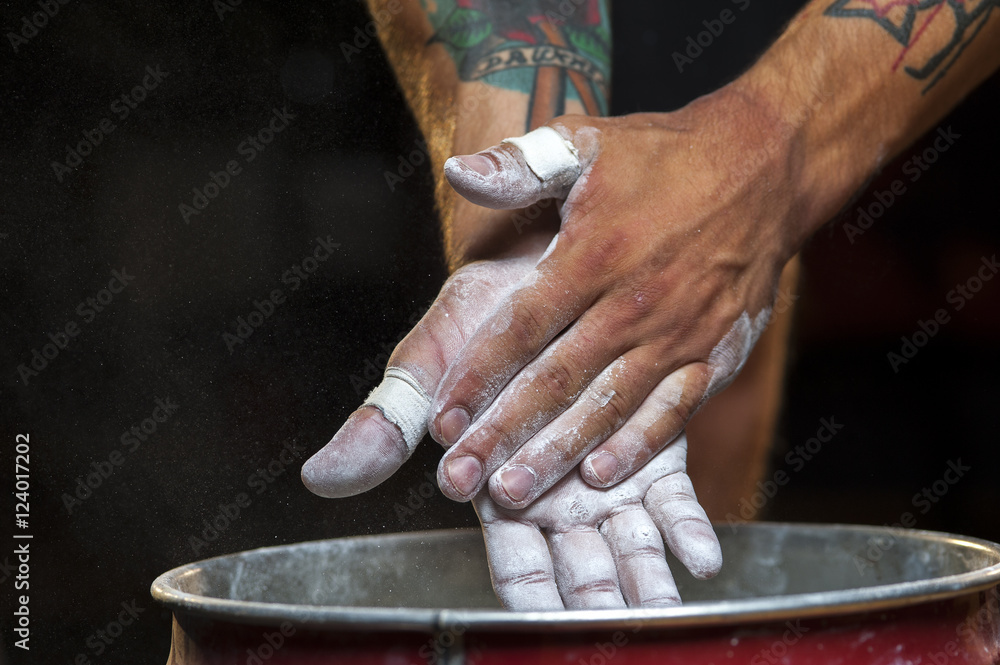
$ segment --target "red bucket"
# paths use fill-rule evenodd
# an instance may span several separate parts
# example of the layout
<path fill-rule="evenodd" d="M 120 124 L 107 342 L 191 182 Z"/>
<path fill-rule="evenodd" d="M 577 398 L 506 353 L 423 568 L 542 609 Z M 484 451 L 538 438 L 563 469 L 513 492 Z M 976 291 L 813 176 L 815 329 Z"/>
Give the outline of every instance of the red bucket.
<path fill-rule="evenodd" d="M 492 592 L 481 533 L 476 530 L 435 531 L 335 539 L 241 552 L 183 566 L 160 576 L 151 587 L 154 598 L 171 609 L 175 620 L 169 665 L 289 665 L 293 664 L 440 665 L 607 665 L 698 664 L 800 665 L 824 663 L 941 665 L 955 663 L 994 664 L 1000 662 L 1000 545 L 941 533 L 858 526 L 775 524 L 717 525 L 725 562 L 721 575 L 709 581 L 695 581 L 671 558 L 684 606 L 665 609 L 518 613 L 502 610 Z"/>

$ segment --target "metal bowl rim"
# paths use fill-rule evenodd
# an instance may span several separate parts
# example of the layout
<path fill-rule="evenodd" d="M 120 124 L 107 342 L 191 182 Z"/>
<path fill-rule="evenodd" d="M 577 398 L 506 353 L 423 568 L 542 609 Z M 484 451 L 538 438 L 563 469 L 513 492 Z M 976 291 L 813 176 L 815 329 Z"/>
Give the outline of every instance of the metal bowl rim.
<path fill-rule="evenodd" d="M 600 610 L 566 610 L 527 612 L 487 609 L 396 608 L 304 605 L 213 598 L 177 590 L 172 582 L 212 561 L 248 554 L 278 550 L 336 540 L 375 540 L 389 536 L 414 539 L 437 538 L 447 535 L 481 533 L 478 528 L 432 530 L 326 539 L 258 548 L 189 563 L 159 575 L 150 586 L 153 598 L 174 612 L 234 623 L 272 626 L 289 620 L 298 626 L 320 629 L 337 628 L 431 632 L 458 628 L 484 630 L 578 631 L 620 627 L 629 623 L 660 627 L 717 626 L 889 610 L 985 591 L 1000 584 L 1000 544 L 976 538 L 934 531 L 895 528 L 910 537 L 936 542 L 946 542 L 987 551 L 999 560 L 996 564 L 974 571 L 930 579 L 851 589 L 700 603 L 694 602 L 671 608 Z M 803 531 L 847 530 L 885 534 L 887 528 L 867 525 L 757 522 L 737 524 L 737 529 L 769 529 L 788 526 Z"/>

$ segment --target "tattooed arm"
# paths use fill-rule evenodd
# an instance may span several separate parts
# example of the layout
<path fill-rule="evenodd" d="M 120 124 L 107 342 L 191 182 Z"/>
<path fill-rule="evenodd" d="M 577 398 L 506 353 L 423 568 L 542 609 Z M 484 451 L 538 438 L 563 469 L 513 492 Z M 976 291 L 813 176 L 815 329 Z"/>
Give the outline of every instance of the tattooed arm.
<path fill-rule="evenodd" d="M 599 0 L 464 0 L 388 1 L 371 3 L 385 46 L 428 142 L 436 174 L 441 175 L 443 159 L 453 152 L 473 150 L 534 127 L 564 112 L 604 113 L 607 102 L 609 38 L 606 9 Z M 682 436 L 622 490 L 607 492 L 586 485 L 577 474 L 551 490 L 533 512 L 507 512 L 482 491 L 473 499 L 482 523 L 495 589 L 506 607 L 519 610 L 675 605 L 680 600 L 664 554 L 665 543 L 692 574 L 702 579 L 714 575 L 721 565 L 720 546 L 704 512 L 696 500 L 686 472 L 687 443 Z M 478 208 L 457 197 L 446 183 L 438 182 L 437 195 L 445 225 L 446 252 L 455 271 L 424 318 L 393 352 L 385 380 L 326 446 L 302 467 L 303 482 L 316 494 L 333 497 L 357 494 L 383 481 L 403 463 L 426 430 L 428 402 L 449 364 L 491 311 L 532 271 L 559 227 L 555 206 L 550 204 L 512 213 Z M 445 473 L 450 482 L 478 484 L 484 468 L 460 462 Z"/>
<path fill-rule="evenodd" d="M 563 113 L 602 115 L 606 113 L 610 73 L 610 32 L 605 0 L 369 0 L 380 37 L 430 149 L 436 180 L 436 196 L 441 217 L 447 257 L 452 270 L 477 259 L 490 258 L 550 239 L 559 225 L 554 208 L 528 217 L 486 210 L 457 197 L 443 177 L 443 161 L 453 154 L 478 150 L 509 136 L 517 136 Z"/>
<path fill-rule="evenodd" d="M 879 167 L 927 130 L 1000 64 L 1000 0 L 817 0 L 808 4 L 760 60 L 738 80 L 676 112 L 601 119 L 564 116 L 549 124 L 573 145 L 579 163 L 566 163 L 561 178 L 584 174 L 567 193 L 557 245 L 537 266 L 535 278 L 512 293 L 461 350 L 441 382 L 431 407 L 431 435 L 453 443 L 441 464 L 477 458 L 487 471 L 472 493 L 487 485 L 498 505 L 523 509 L 577 463 L 590 484 L 605 488 L 630 476 L 676 435 L 702 403 L 734 379 L 762 331 L 771 322 L 778 274 L 811 234 L 833 216 Z M 453 163 L 453 185 L 465 196 L 500 207 L 528 206 L 547 186 L 525 165 L 521 149 L 506 143 Z M 558 414 L 571 413 L 597 389 L 609 408 L 560 432 Z M 619 424 L 654 402 L 661 406 L 641 433 Z M 443 492 L 456 499 L 471 495 L 439 474 Z M 940 142 L 950 140 L 951 128 L 941 128 Z M 482 175 L 475 166 L 498 165 Z M 532 419 L 543 427 L 521 426 Z"/>
<path fill-rule="evenodd" d="M 737 85 L 772 110 L 785 126 L 798 128 L 784 139 L 785 144 L 793 144 L 808 167 L 803 184 L 811 200 L 791 241 L 798 242 L 827 221 L 874 172 L 938 122 L 959 101 L 1000 66 L 1000 0 L 959 1 L 955 0 L 838 0 L 812 3 L 792 22 L 785 34 Z"/>

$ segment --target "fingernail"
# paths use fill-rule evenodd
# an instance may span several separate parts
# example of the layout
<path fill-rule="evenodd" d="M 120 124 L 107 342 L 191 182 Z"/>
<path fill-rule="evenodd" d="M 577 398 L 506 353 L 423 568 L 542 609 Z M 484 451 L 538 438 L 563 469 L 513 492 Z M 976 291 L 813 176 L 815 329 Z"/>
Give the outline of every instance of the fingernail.
<path fill-rule="evenodd" d="M 511 499 L 518 502 L 522 500 L 527 496 L 534 484 L 535 480 L 535 474 L 530 468 L 522 465 L 518 465 L 509 468 L 503 471 L 500 478 L 501 484 L 504 490 Z"/>
<path fill-rule="evenodd" d="M 450 410 L 441 417 L 439 423 L 439 430 L 445 443 L 449 445 L 453 445 L 459 441 L 471 423 L 471 418 L 468 412 L 464 408 L 456 407 Z"/>
<path fill-rule="evenodd" d="M 614 479 L 619 467 L 619 463 L 616 456 L 608 452 L 601 452 L 587 459 L 593 474 L 598 481 L 603 484 L 609 483 Z"/>
<path fill-rule="evenodd" d="M 485 177 L 494 174 L 496 170 L 495 165 L 493 161 L 479 154 L 457 156 L 456 159 L 470 169 Z"/>
<path fill-rule="evenodd" d="M 469 496 L 477 487 L 483 475 L 483 466 L 477 458 L 470 456 L 460 456 L 448 463 L 447 472 L 449 479 L 454 487 L 464 496 Z"/>

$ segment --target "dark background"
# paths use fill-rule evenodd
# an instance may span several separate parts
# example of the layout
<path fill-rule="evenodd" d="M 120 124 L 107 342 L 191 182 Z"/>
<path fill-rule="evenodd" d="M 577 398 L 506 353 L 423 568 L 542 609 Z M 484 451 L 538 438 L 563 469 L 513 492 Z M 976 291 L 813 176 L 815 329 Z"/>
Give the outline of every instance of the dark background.
<path fill-rule="evenodd" d="M 147 590 L 155 575 L 191 560 L 262 546 L 328 537 L 476 524 L 472 510 L 435 494 L 408 516 L 395 509 L 435 466 L 438 450 L 425 444 L 395 478 L 361 497 L 330 502 L 309 494 L 298 481 L 298 468 L 360 402 L 385 360 L 383 345 L 394 343 L 431 301 L 445 276 L 431 197 L 432 178 L 426 162 L 391 192 L 383 175 L 414 149 L 418 134 L 377 43 L 346 59 L 340 46 L 369 20 L 360 3 L 244 2 L 220 16 L 211 1 L 68 3 L 18 51 L 3 41 L 0 257 L 3 488 L 12 486 L 14 435 L 28 432 L 31 442 L 31 654 L 12 649 L 13 578 L 1 573 L 3 643 L 10 663 L 71 663 L 78 653 L 100 663 L 165 662 L 169 645 L 169 614 L 154 605 Z M 1000 317 L 1000 283 L 991 282 L 896 374 L 885 358 L 946 302 L 945 295 L 998 249 L 996 178 L 998 82 L 994 77 L 945 120 L 962 138 L 869 230 L 850 244 L 842 226 L 851 213 L 825 227 L 806 248 L 787 397 L 773 468 L 787 468 L 783 452 L 813 436 L 822 417 L 833 417 L 845 427 L 766 507 L 768 518 L 885 524 L 913 511 L 920 526 L 1000 540 L 997 421 Z M 801 2 L 754 3 L 681 75 L 669 56 L 730 2 L 615 4 L 615 112 L 669 110 L 719 86 L 750 65 Z M 233 158 L 244 167 L 201 214 L 186 223 L 177 209 Z M 60 182 L 50 164 L 108 117 L 116 128 Z M 948 460 L 960 459 L 971 469 L 926 515 L 914 508 L 913 495 L 942 477 Z M 286 107 L 296 116 L 250 164 L 236 151 L 239 143 L 268 124 L 274 108 Z M 230 350 L 223 338 L 277 287 L 288 297 L 252 334 Z M 72 321 L 81 331 L 25 385 L 16 369 Z M 179 409 L 133 452 L 127 452 L 120 436 L 152 414 L 158 398 L 174 401 Z M 124 462 L 70 513 L 62 498 L 117 449 Z M 135 280 L 88 324 L 76 310 L 123 268 Z M 284 272 L 311 255 L 318 236 L 340 245 L 296 291 L 281 280 Z M 170 73 L 121 121 L 109 105 L 142 81 L 147 65 Z M 123 603 L 137 603 L 141 617 L 98 655 L 92 635 L 116 619 Z M 191 545 L 210 519 L 243 492 L 251 501 L 218 537 Z M 306 449 L 272 483 L 260 483 L 257 471 L 276 461 L 285 444 Z M 40 11 L 35 2 L 7 2 L 0 13 L 4 33 L 20 30 L 23 16 Z M 1 563 L 10 560 L 13 499 L 4 488 Z M 886 168 L 872 186 L 885 190 L 920 145 Z M 854 206 L 874 201 L 869 191 Z"/>

